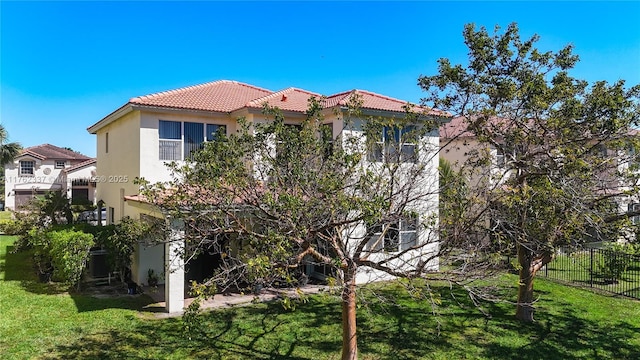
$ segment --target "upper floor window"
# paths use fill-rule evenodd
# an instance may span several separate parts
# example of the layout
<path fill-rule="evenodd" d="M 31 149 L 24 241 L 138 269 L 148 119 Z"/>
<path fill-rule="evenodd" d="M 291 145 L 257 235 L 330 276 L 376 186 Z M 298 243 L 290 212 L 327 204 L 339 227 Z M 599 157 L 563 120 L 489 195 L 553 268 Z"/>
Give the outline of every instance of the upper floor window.
<path fill-rule="evenodd" d="M 224 125 L 197 123 L 198 122 L 184 122 L 159 120 L 159 160 L 182 160 L 190 157 L 193 152 L 202 148 L 204 141 L 213 141 L 221 134 L 226 134 L 226 126 Z"/>
<path fill-rule="evenodd" d="M 217 140 L 220 136 L 221 134 L 226 135 L 226 125 L 208 124 L 206 124 L 206 133 L 205 131 L 207 141 L 212 141 Z"/>
<path fill-rule="evenodd" d="M 418 218 L 414 215 L 407 215 L 402 217 L 399 221 L 390 224 L 373 226 L 369 231 L 371 236 L 365 249 L 372 252 L 397 252 L 407 250 L 416 245 L 417 241 Z"/>
<path fill-rule="evenodd" d="M 63 160 L 56 160 L 55 163 L 55 168 L 57 169 L 61 169 L 65 167 L 65 161 Z"/>
<path fill-rule="evenodd" d="M 184 158 L 189 158 L 192 152 L 201 148 L 205 138 L 204 128 L 204 124 L 202 123 L 184 122 Z"/>
<path fill-rule="evenodd" d="M 416 130 L 415 126 L 394 127 L 388 126 L 383 127 L 381 135 L 373 145 L 373 149 L 369 153 L 369 161 L 380 162 L 386 161 L 391 162 L 416 162 L 417 158 L 417 146 L 415 138 Z"/>
<path fill-rule="evenodd" d="M 215 141 L 221 134 L 226 134 L 226 126 L 224 125 L 184 122 L 184 157 L 185 159 L 191 156 L 192 152 L 202 148 L 204 141 Z"/>
<path fill-rule="evenodd" d="M 159 120 L 159 159 L 172 161 L 182 159 L 181 145 L 182 141 L 182 131 L 180 122 Z"/>
<path fill-rule="evenodd" d="M 19 164 L 19 174 L 22 175 L 34 175 L 35 169 L 35 161 L 26 160 L 24 161 L 20 161 Z"/>

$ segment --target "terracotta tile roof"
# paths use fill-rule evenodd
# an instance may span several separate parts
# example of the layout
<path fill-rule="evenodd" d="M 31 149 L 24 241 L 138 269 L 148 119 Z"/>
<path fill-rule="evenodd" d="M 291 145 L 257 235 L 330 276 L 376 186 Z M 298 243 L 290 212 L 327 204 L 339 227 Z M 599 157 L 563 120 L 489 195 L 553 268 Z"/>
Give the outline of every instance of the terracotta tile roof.
<path fill-rule="evenodd" d="M 244 108 L 253 109 L 262 108 L 265 102 L 286 111 L 306 112 L 309 98 L 314 96 L 320 99 L 322 95 L 312 92 L 296 88 L 289 88 L 276 92 L 239 82 L 227 80 L 220 80 L 203 84 L 131 98 L 129 102 L 89 127 L 88 131 L 95 134 L 97 130 L 122 116 L 126 112 L 131 111 L 131 105 L 151 106 L 178 109 L 209 111 L 228 113 Z M 359 94 L 363 101 L 362 108 L 366 109 L 397 112 L 405 112 L 404 108 L 407 102 L 367 91 L 361 90 L 352 90 L 328 96 L 323 104 L 324 108 L 330 108 L 347 105 L 351 94 Z M 450 116 L 446 113 L 413 104 L 413 110 L 420 113 L 439 116 Z"/>
<path fill-rule="evenodd" d="M 455 117 L 449 122 L 444 124 L 439 128 L 440 138 L 444 138 L 449 139 L 457 137 L 475 137 L 474 133 L 468 130 L 469 122 L 471 120 L 465 117 Z M 518 126 L 516 123 L 505 118 L 492 117 L 483 125 L 497 131 L 502 131 L 514 126 Z"/>
<path fill-rule="evenodd" d="M 262 108 L 266 102 L 269 106 L 277 107 L 282 110 L 301 112 L 306 112 L 308 108 L 308 102 L 311 97 L 321 98 L 320 94 L 315 93 L 304 90 L 291 87 L 271 94 L 251 101 L 246 104 L 247 107 L 256 108 Z"/>
<path fill-rule="evenodd" d="M 88 166 L 95 165 L 96 163 L 96 158 L 91 158 L 91 159 L 81 162 L 67 168 L 65 168 L 65 172 L 69 173 L 81 168 Z"/>
<path fill-rule="evenodd" d="M 25 155 L 29 155 L 33 156 L 42 160 L 48 159 L 63 160 L 74 160 L 85 161 L 91 159 L 83 154 L 49 144 L 42 144 L 36 146 L 25 148 L 19 156 Z"/>
<path fill-rule="evenodd" d="M 291 87 L 280 91 L 274 92 L 251 85 L 229 80 L 220 80 L 203 84 L 132 98 L 128 103 L 143 105 L 222 112 L 231 112 L 245 107 L 254 108 L 261 108 L 266 103 L 284 110 L 303 112 L 307 110 L 309 98 L 313 96 L 320 98 L 320 94 L 301 89 Z M 328 96 L 323 107 L 328 108 L 339 106 L 346 106 L 352 94 L 356 94 L 360 96 L 363 102 L 362 107 L 366 109 L 403 112 L 407 102 L 371 92 L 362 90 L 352 90 Z M 428 110 L 433 115 L 441 115 L 444 113 Z M 414 111 L 427 110 L 414 105 Z"/>
<path fill-rule="evenodd" d="M 474 135 L 473 133 L 467 130 L 468 125 L 465 117 L 454 117 L 451 121 L 440 126 L 439 130 L 440 138 L 449 139 L 460 137 L 473 137 Z"/>
<path fill-rule="evenodd" d="M 207 83 L 133 98 L 129 100 L 129 103 L 143 105 L 176 108 L 223 112 L 230 112 L 243 107 L 250 101 L 257 98 L 263 97 L 272 93 L 271 91 L 235 81 L 222 80 Z"/>
<path fill-rule="evenodd" d="M 350 99 L 353 95 L 357 96 L 361 99 L 362 103 L 361 107 L 364 109 L 381 110 L 386 111 L 405 112 L 405 108 L 408 102 L 364 90 L 360 90 L 354 89 L 354 90 L 332 95 L 327 97 L 325 107 L 344 106 L 348 105 Z M 441 115 L 446 116 L 446 113 L 428 108 L 415 105 L 412 105 L 412 110 L 420 113 L 426 111 L 430 115 Z"/>

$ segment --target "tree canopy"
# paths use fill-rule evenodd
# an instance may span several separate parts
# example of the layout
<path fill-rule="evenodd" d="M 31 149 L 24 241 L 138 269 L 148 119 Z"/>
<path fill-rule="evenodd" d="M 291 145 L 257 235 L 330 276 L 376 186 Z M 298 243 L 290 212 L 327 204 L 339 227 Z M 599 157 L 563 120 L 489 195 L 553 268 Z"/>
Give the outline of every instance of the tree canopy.
<path fill-rule="evenodd" d="M 475 190 L 467 190 L 482 196 L 484 206 L 476 207 L 477 213 L 465 212 L 465 216 L 480 219 L 486 236 L 502 246 L 517 251 L 520 273 L 520 284 L 517 317 L 528 321 L 533 320 L 533 279 L 537 271 L 552 259 L 558 246 L 583 242 L 594 234 L 618 233 L 614 219 L 620 220 L 621 203 L 637 197 L 638 175 L 635 149 L 640 145 L 636 129 L 640 120 L 638 100 L 640 86 L 626 87 L 623 79 L 612 84 L 601 81 L 591 84 L 571 76 L 570 71 L 579 60 L 571 45 L 556 51 L 542 52 L 535 47 L 538 35 L 521 41 L 517 24 L 511 24 L 504 30 L 496 26 L 492 35 L 485 28 L 467 24 L 463 32 L 464 40 L 470 52 L 467 65 L 453 64 L 446 58 L 440 59 L 437 75 L 419 77 L 419 85 L 428 93 L 424 104 L 451 112 L 474 139 L 475 148 L 469 148 L 464 164 L 457 164 L 469 178 L 483 172 L 484 181 L 477 181 Z M 504 158 L 502 165 L 496 162 L 497 153 Z"/>

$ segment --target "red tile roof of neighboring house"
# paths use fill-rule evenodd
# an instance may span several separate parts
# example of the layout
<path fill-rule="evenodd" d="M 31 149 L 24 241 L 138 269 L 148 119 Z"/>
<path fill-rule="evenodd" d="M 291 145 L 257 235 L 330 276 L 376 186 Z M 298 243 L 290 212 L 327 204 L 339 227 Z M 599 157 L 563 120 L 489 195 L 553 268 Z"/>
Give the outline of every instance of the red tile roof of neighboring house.
<path fill-rule="evenodd" d="M 451 121 L 440 126 L 439 130 L 440 138 L 445 138 L 450 139 L 458 137 L 473 137 L 474 135 L 473 133 L 467 130 L 468 124 L 465 117 L 454 117 Z"/>
<path fill-rule="evenodd" d="M 251 100 L 272 94 L 271 91 L 235 81 L 222 80 L 202 84 L 133 98 L 128 101 L 133 104 L 175 108 L 200 110 L 222 112 L 230 112 L 243 107 Z"/>
<path fill-rule="evenodd" d="M 440 126 L 439 130 L 440 138 L 452 139 L 458 137 L 475 137 L 474 133 L 468 129 L 470 119 L 466 117 L 461 116 L 450 119 L 451 121 Z M 505 130 L 514 126 L 518 126 L 516 122 L 504 118 L 494 117 L 490 117 L 484 124 L 484 126 L 490 127 L 495 130 Z"/>
<path fill-rule="evenodd" d="M 35 157 L 41 160 L 49 159 L 62 160 L 76 160 L 85 161 L 91 159 L 89 157 L 77 152 L 70 150 L 62 148 L 49 144 L 42 144 L 36 146 L 25 148 L 19 156 L 28 155 Z"/>
<path fill-rule="evenodd" d="M 96 158 L 91 158 L 91 159 L 81 162 L 67 168 L 65 168 L 65 172 L 69 173 L 81 168 L 88 166 L 95 165 L 96 163 Z"/>

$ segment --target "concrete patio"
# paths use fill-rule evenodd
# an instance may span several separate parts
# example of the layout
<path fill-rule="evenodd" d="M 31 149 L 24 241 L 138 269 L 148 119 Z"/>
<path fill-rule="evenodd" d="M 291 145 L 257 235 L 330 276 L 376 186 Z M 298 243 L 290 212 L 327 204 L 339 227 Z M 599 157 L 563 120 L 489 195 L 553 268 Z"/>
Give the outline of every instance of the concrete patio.
<path fill-rule="evenodd" d="M 270 288 L 266 288 L 259 294 L 233 293 L 217 294 L 212 298 L 206 300 L 201 303 L 201 309 L 207 309 L 228 308 L 233 307 L 250 305 L 256 302 L 260 302 L 273 301 L 287 296 L 293 298 L 300 297 L 296 288 L 286 288 L 280 289 Z M 152 310 L 157 312 L 155 316 L 159 318 L 177 317 L 182 315 L 184 311 L 168 313 L 157 311 L 165 309 L 165 292 L 164 285 L 159 285 L 156 287 L 143 287 L 143 293 L 151 297 L 155 302 L 148 305 L 142 310 Z M 304 294 L 315 294 L 329 291 L 330 287 L 326 285 L 315 285 L 309 284 L 299 288 Z M 184 307 L 186 308 L 193 302 L 194 298 L 185 296 Z"/>

